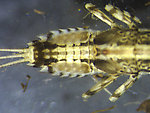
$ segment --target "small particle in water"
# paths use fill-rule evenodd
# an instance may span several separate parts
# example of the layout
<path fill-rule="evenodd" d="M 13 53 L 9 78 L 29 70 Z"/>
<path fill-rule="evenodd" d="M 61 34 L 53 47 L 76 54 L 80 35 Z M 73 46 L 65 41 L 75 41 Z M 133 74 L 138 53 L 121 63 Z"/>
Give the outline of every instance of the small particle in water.
<path fill-rule="evenodd" d="M 25 13 L 26 16 L 30 16 L 30 13 L 28 12 Z"/>
<path fill-rule="evenodd" d="M 41 15 L 45 15 L 45 12 L 35 9 L 33 11 L 38 14 Z"/>
<path fill-rule="evenodd" d="M 78 12 L 81 12 L 81 9 L 79 7 Z"/>

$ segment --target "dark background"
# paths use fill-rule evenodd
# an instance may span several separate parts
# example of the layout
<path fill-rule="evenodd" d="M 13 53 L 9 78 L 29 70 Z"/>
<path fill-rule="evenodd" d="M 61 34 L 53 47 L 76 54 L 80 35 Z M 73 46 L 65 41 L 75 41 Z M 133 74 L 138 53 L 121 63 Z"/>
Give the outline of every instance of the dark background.
<path fill-rule="evenodd" d="M 82 101 L 81 95 L 91 87 L 94 83 L 91 77 L 77 78 L 65 78 L 53 77 L 47 73 L 40 73 L 38 69 L 26 66 L 25 63 L 9 67 L 0 69 L 0 113 L 90 113 L 94 111 L 110 107 L 117 104 L 117 107 L 110 111 L 105 112 L 108 113 L 136 113 L 136 109 L 143 100 L 149 98 L 150 94 L 149 84 L 150 82 L 150 76 L 143 76 L 140 80 L 135 83 L 133 87 L 122 96 L 116 103 L 112 103 L 108 101 L 109 96 L 104 90 L 92 97 L 86 102 Z M 106 30 L 110 27 L 99 20 L 92 20 L 89 16 L 85 19 L 82 18 L 88 13 L 84 8 L 84 3 L 91 2 L 95 4 L 101 9 L 103 10 L 105 4 L 110 3 L 115 5 L 122 9 L 125 9 L 139 17 L 143 23 L 140 27 L 150 28 L 150 6 L 145 6 L 145 3 L 149 1 L 147 0 L 84 0 L 21 0 L 0 0 L 0 48 L 25 48 L 27 43 L 35 39 L 38 34 L 45 33 L 51 30 L 56 30 L 60 28 L 77 27 L 88 26 L 92 29 Z M 108 89 L 112 91 L 124 82 L 128 77 L 121 77 L 111 85 Z M 30 81 L 26 92 L 24 94 L 20 84 L 21 82 L 26 83 L 26 76 L 28 74 L 32 77 Z M 34 12 L 34 8 L 35 9 L 45 12 L 45 15 L 41 15 Z"/>

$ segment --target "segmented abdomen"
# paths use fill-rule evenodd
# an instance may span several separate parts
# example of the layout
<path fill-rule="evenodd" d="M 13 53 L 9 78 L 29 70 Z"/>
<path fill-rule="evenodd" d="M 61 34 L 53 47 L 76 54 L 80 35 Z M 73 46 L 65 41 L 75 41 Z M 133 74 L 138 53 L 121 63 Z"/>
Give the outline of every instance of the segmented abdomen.
<path fill-rule="evenodd" d="M 30 46 L 34 46 L 34 60 L 35 58 L 34 66 L 37 67 L 42 67 L 41 72 L 49 72 L 55 75 L 65 76 L 76 77 L 76 76 L 81 77 L 89 74 L 93 74 L 95 73 L 91 67 L 90 64 L 90 62 L 93 58 L 94 60 L 95 50 L 93 45 L 92 36 L 91 31 L 92 33 L 92 31 L 80 28 L 76 28 L 76 29 L 71 28 L 71 29 L 60 30 L 58 31 L 53 31 L 49 33 L 46 35 L 42 35 L 40 36 L 41 40 L 37 40 L 33 42 Z"/>

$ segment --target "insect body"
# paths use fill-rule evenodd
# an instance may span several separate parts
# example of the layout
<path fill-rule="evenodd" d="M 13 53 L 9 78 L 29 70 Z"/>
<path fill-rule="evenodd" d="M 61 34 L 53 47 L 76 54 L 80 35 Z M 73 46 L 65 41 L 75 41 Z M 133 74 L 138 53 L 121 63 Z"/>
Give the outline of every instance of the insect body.
<path fill-rule="evenodd" d="M 120 11 L 119 9 L 110 5 L 106 5 L 105 9 L 113 16 L 123 22 L 127 24 L 129 28 L 124 28 L 120 26 L 98 9 L 92 4 L 89 3 L 85 5 L 86 9 L 90 11 L 94 15 L 109 25 L 111 29 L 104 31 L 94 30 L 82 28 L 76 28 L 60 29 L 57 31 L 51 31 L 48 33 L 37 36 L 41 39 L 28 43 L 29 48 L 23 49 L 0 49 L 0 51 L 18 52 L 14 55 L 0 57 L 0 59 L 14 58 L 19 57 L 23 59 L 0 65 L 0 67 L 4 67 L 15 64 L 23 62 L 29 62 L 28 65 L 35 67 L 41 67 L 41 72 L 48 72 L 54 75 L 59 75 L 63 77 L 82 77 L 86 75 L 95 75 L 101 77 L 101 80 L 96 83 L 92 88 L 81 96 L 86 99 L 105 88 L 109 85 L 121 75 L 129 75 L 129 79 L 116 90 L 110 97 L 110 101 L 115 102 L 128 88 L 132 86 L 135 81 L 140 78 L 141 74 L 144 72 L 150 72 L 150 56 L 149 58 L 150 50 L 150 30 L 143 29 L 139 29 L 134 22 L 141 23 L 137 17 L 131 17 L 129 13 Z"/>

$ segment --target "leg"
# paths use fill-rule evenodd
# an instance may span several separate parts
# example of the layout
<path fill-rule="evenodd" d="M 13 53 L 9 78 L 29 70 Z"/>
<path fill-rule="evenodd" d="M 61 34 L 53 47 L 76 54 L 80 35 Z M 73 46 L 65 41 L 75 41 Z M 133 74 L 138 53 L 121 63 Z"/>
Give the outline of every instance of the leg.
<path fill-rule="evenodd" d="M 117 89 L 115 91 L 109 99 L 110 101 L 115 102 L 123 93 L 127 91 L 127 89 L 131 87 L 137 79 L 139 79 L 141 74 L 136 75 L 138 76 L 134 75 L 130 75 L 129 79 L 124 83 Z"/>
<path fill-rule="evenodd" d="M 87 3 L 85 6 L 86 9 L 91 13 L 101 20 L 107 24 L 112 27 L 116 27 L 117 25 L 115 22 L 106 15 L 101 11 L 95 7 L 96 6 L 90 3 Z"/>
<path fill-rule="evenodd" d="M 82 96 L 85 100 L 93 95 L 98 92 L 105 88 L 110 84 L 116 79 L 120 76 L 114 75 L 112 75 L 110 76 L 106 79 L 102 79 L 102 80 L 97 82 L 96 85 L 95 85 L 89 90 L 87 92 L 82 94 Z"/>
<path fill-rule="evenodd" d="M 98 81 L 98 78 L 101 78 L 101 80 L 105 80 L 107 76 L 102 75 L 104 74 L 99 74 L 97 75 L 93 75 L 92 78 L 94 81 L 94 82 L 98 83 L 99 79 Z M 105 92 L 106 92 L 111 95 L 113 94 L 106 88 L 104 88 Z"/>
<path fill-rule="evenodd" d="M 95 74 L 97 75 L 92 75 L 91 77 L 94 81 L 95 82 L 97 83 L 99 80 L 99 79 L 103 79 L 105 76 L 102 74 Z"/>
<path fill-rule="evenodd" d="M 134 16 L 135 17 L 131 17 L 131 16 L 127 11 L 123 11 L 123 12 L 118 8 L 113 6 L 109 4 L 105 6 L 105 10 L 109 12 L 112 16 L 121 21 L 125 23 L 130 27 L 128 28 L 132 28 L 136 26 L 134 22 L 131 21 L 133 20 L 138 23 L 142 23 L 141 22 L 138 18 Z"/>

